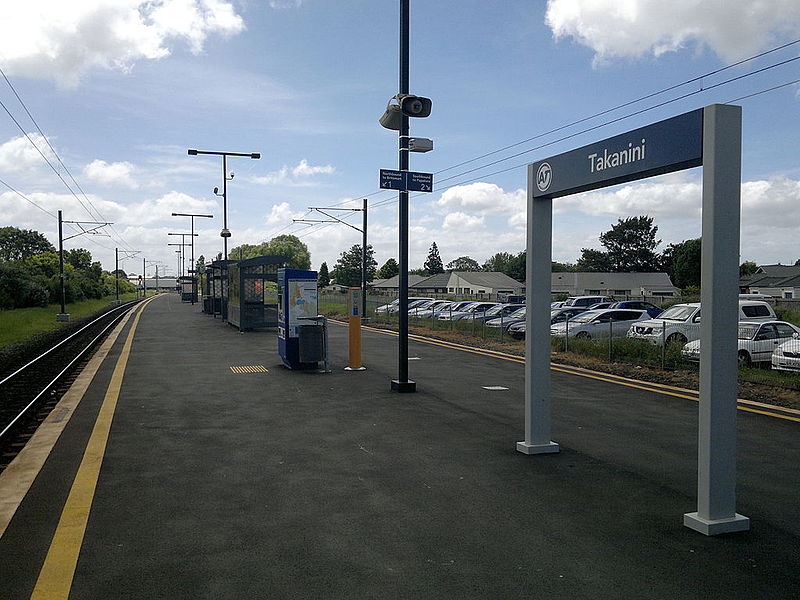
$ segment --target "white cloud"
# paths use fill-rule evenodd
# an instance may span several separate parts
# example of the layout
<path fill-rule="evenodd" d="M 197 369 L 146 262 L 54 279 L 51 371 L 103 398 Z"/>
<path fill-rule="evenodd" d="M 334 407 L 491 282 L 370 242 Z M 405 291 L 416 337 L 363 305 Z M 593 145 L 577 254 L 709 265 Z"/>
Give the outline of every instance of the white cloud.
<path fill-rule="evenodd" d="M 468 185 L 452 187 L 444 192 L 436 202 L 439 207 L 450 209 L 463 209 L 483 215 L 494 214 L 506 214 L 510 216 L 518 211 L 526 209 L 526 190 L 519 189 L 513 192 L 506 192 L 500 187 L 494 184 L 482 182 L 477 182 Z"/>
<path fill-rule="evenodd" d="M 193 53 L 200 53 L 209 34 L 234 35 L 244 30 L 244 23 L 229 1 L 221 0 L 94 0 L 90 2 L 65 2 L 61 0 L 40 0 L 33 2 L 0 2 L 0 52 L 6 74 L 53 79 L 63 86 L 72 87 L 77 85 L 84 74 L 95 68 L 128 70 L 138 61 L 160 59 L 170 54 L 170 43 L 176 39 L 185 41 Z"/>
<path fill-rule="evenodd" d="M 443 230 L 459 232 L 464 231 L 473 231 L 484 227 L 484 217 L 471 215 L 461 212 L 455 212 L 446 215 L 442 226 Z"/>
<path fill-rule="evenodd" d="M 599 2 L 595 0 L 548 0 L 546 22 L 557 38 L 570 37 L 595 51 L 595 63 L 621 57 L 637 57 L 651 53 L 656 56 L 689 47 L 700 49 L 708 47 L 728 62 L 743 58 L 771 45 L 787 34 L 795 39 L 800 28 L 800 4 L 795 0 L 772 0 L 768 2 L 755 2 L 747 0 L 674 0 L 667 2 L 660 0 L 618 0 L 614 2 Z"/>
<path fill-rule="evenodd" d="M 285 165 L 277 171 L 271 172 L 264 176 L 258 176 L 250 178 L 252 182 L 264 185 L 273 185 L 278 184 L 292 186 L 305 186 L 316 185 L 316 183 L 309 180 L 318 175 L 329 175 L 335 173 L 335 169 L 332 165 L 318 166 L 309 165 L 307 159 L 302 159 L 295 167 L 289 167 Z"/>
<path fill-rule="evenodd" d="M 139 187 L 136 181 L 133 180 L 132 175 L 135 169 L 134 165 L 128 162 L 122 162 L 108 163 L 102 160 L 95 160 L 84 167 L 83 172 L 84 177 L 101 184 L 106 185 L 120 185 L 134 189 Z"/>
<path fill-rule="evenodd" d="M 24 136 L 14 138 L 0 145 L 0 171 L 7 172 L 22 172 L 34 167 L 45 165 L 44 159 L 36 147 L 52 162 L 55 158 L 47 145 L 47 141 L 39 133 L 29 133 L 30 140 Z M 37 146 L 34 146 L 31 141 Z"/>
<path fill-rule="evenodd" d="M 273 205 L 269 214 L 266 218 L 266 224 L 269 225 L 274 226 L 279 224 L 284 225 L 292 222 L 293 219 L 301 219 L 307 213 L 302 211 L 296 212 L 292 211 L 289 203 L 284 202 L 279 204 Z"/>

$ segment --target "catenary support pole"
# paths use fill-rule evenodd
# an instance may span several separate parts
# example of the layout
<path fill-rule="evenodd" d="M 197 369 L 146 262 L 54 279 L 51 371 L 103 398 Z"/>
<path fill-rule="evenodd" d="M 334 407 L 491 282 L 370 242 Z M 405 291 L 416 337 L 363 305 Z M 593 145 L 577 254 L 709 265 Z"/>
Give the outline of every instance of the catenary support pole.
<path fill-rule="evenodd" d="M 64 267 L 63 244 L 63 228 L 62 211 L 59 209 L 58 214 L 59 249 L 60 284 L 61 306 L 61 313 L 62 315 L 66 313 L 65 306 L 65 278 Z"/>
<path fill-rule="evenodd" d="M 367 200 L 365 197 L 363 200 L 362 247 L 362 305 L 361 320 L 366 319 L 367 303 L 367 249 Z"/>
<path fill-rule="evenodd" d="M 684 525 L 707 535 L 749 530 L 749 519 L 735 512 L 737 380 L 738 268 L 740 229 L 741 157 L 741 106 L 711 105 L 704 109 L 703 134 L 702 250 L 701 257 L 701 292 L 702 316 L 700 338 L 700 386 L 698 448 L 698 512 L 684 514 Z"/>

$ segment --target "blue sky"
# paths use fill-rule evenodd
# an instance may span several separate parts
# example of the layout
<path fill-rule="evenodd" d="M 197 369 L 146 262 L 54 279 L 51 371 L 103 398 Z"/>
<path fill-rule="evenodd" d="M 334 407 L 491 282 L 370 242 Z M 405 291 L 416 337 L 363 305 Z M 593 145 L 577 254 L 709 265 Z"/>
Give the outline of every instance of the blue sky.
<path fill-rule="evenodd" d="M 0 67 L 83 192 L 78 191 L 4 80 L 0 80 L 0 99 L 19 124 L 0 110 L 0 178 L 20 194 L 0 184 L 0 224 L 39 230 L 57 242 L 56 210 L 72 221 L 114 221 L 109 237 L 83 236 L 68 241 L 66 247 L 85 247 L 110 270 L 115 247 L 142 252 L 123 267 L 139 273 L 142 256 L 174 273 L 178 263 L 170 232 L 188 231 L 188 219 L 171 217 L 171 212 L 214 213 L 214 220 L 197 220 L 196 256 L 221 252 L 222 206 L 211 189 L 222 186 L 221 159 L 186 156 L 187 148 L 262 153 L 261 160 L 231 159 L 228 195 L 229 247 L 263 241 L 284 233 L 298 235 L 311 251 L 313 269 L 325 261 L 332 267 L 340 253 L 361 240 L 360 233 L 342 225 L 303 225 L 291 219 L 325 217 L 307 211 L 310 206 L 360 207 L 363 196 L 370 201 L 369 236 L 380 264 L 397 255 L 397 193 L 378 190 L 378 169 L 397 167 L 397 136 L 376 122 L 398 85 L 398 0 L 160 0 L 96 0 L 83 2 L 31 1 L 0 6 Z M 800 79 L 799 43 L 722 72 L 713 73 L 740 60 L 800 38 L 800 5 L 791 0 L 754 2 L 720 0 L 659 2 L 652 1 L 411 0 L 411 92 L 434 99 L 431 117 L 412 120 L 411 134 L 434 139 L 434 152 L 411 155 L 411 169 L 436 173 L 435 193 L 411 196 L 410 265 L 421 266 L 433 241 L 446 263 L 464 254 L 482 262 L 497 252 L 524 250 L 526 163 L 716 102 L 729 101 Z M 800 185 L 798 90 L 797 84 L 743 99 L 742 260 L 788 263 L 799 259 Z M 555 200 L 553 258 L 572 262 L 619 218 L 648 214 L 655 219 L 663 246 L 700 235 L 700 169 Z M 569 127 L 576 121 L 704 74 L 709 76 L 642 102 Z M 472 159 L 564 126 L 568 127 L 479 160 Z M 42 158 L 31 139 L 75 191 L 74 195 Z M 669 100 L 675 101 L 627 118 L 623 117 Z M 783 61 L 792 61 L 757 74 L 747 74 Z M 352 223 L 360 227 L 360 215 L 348 213 Z"/>

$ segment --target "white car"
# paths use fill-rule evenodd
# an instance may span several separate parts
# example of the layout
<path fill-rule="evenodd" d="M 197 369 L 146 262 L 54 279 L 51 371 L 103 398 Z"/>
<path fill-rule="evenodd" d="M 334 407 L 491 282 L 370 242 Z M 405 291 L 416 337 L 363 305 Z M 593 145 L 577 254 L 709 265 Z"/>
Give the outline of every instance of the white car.
<path fill-rule="evenodd" d="M 773 353 L 785 342 L 796 339 L 800 334 L 800 329 L 789 323 L 782 321 L 750 322 L 741 320 L 738 325 L 738 367 L 747 367 L 754 363 L 768 363 L 773 360 Z M 686 344 L 682 351 L 682 355 L 689 360 L 700 361 L 700 340 L 695 340 Z"/>
<path fill-rule="evenodd" d="M 645 340 L 660 346 L 665 340 L 667 344 L 678 343 L 682 345 L 700 338 L 700 320 L 701 316 L 700 303 L 675 304 L 656 317 L 634 325 L 628 333 L 628 337 Z M 771 305 L 762 301 L 739 300 L 739 321 L 764 321 L 778 319 Z"/>
<path fill-rule="evenodd" d="M 399 309 L 399 298 L 396 298 L 391 302 L 387 304 L 379 306 L 374 311 L 379 314 L 381 313 L 385 313 L 389 314 L 397 312 Z M 433 298 L 427 297 L 408 297 L 409 303 L 416 300 L 433 300 Z"/>
<path fill-rule="evenodd" d="M 800 339 L 794 339 L 788 340 L 778 346 L 773 352 L 771 359 L 772 369 L 776 370 L 793 372 L 796 373 L 800 372 Z"/>
<path fill-rule="evenodd" d="M 644 310 L 622 309 L 599 309 L 582 312 L 568 321 L 560 322 L 551 325 L 551 335 L 561 337 L 589 338 L 606 337 L 624 337 L 627 333 L 633 322 L 649 319 L 649 315 Z"/>

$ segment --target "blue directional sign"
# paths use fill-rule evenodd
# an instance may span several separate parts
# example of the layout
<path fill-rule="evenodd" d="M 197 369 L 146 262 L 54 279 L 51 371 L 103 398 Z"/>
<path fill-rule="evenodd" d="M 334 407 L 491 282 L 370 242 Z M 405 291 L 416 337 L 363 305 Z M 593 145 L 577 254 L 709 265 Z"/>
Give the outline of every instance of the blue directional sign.
<path fill-rule="evenodd" d="M 407 191 L 432 192 L 433 190 L 433 173 L 407 172 L 406 177 Z"/>
<path fill-rule="evenodd" d="M 532 187 L 533 197 L 554 198 L 623 183 L 670 172 L 702 165 L 703 109 L 699 109 L 536 162 L 531 165 L 534 178 Z"/>
<path fill-rule="evenodd" d="M 406 189 L 406 185 L 405 172 L 397 170 L 380 169 L 380 189 L 391 189 L 405 191 Z"/>
<path fill-rule="evenodd" d="M 382 169 L 380 171 L 380 188 L 404 191 L 433 192 L 433 173 L 427 173 Z"/>

